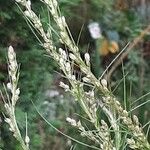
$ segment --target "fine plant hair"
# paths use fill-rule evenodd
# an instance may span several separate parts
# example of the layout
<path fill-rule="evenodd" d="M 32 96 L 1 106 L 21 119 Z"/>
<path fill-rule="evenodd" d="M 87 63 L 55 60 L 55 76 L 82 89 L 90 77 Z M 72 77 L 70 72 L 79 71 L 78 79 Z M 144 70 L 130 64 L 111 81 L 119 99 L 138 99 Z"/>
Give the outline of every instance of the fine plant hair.
<path fill-rule="evenodd" d="M 38 16 L 32 9 L 30 0 L 14 0 L 19 4 L 23 6 L 25 11 L 22 12 L 29 22 L 31 26 L 37 33 L 36 37 L 38 38 L 40 43 L 46 51 L 48 55 L 56 61 L 59 67 L 62 71 L 64 76 L 69 81 L 69 85 L 63 82 L 60 82 L 60 86 L 67 92 L 71 93 L 75 100 L 81 107 L 87 116 L 87 118 L 92 125 L 93 125 L 95 129 L 91 131 L 86 128 L 80 120 L 76 120 L 72 118 L 68 117 L 66 119 L 71 125 L 79 130 L 81 136 L 86 137 L 92 141 L 98 149 L 103 150 L 115 150 L 126 149 L 127 145 L 132 149 L 146 150 L 150 150 L 150 145 L 146 137 L 140 124 L 137 116 L 132 114 L 123 108 L 120 102 L 117 98 L 108 88 L 108 84 L 106 79 L 98 78 L 91 72 L 90 57 L 89 53 L 85 53 L 84 60 L 81 58 L 80 51 L 73 39 L 70 32 L 66 22 L 65 17 L 61 15 L 57 0 L 41 0 L 46 6 L 54 21 L 57 28 L 57 35 L 61 43 L 67 47 L 68 51 L 65 50 L 56 46 L 53 39 L 53 29 L 50 23 L 46 29 L 44 28 L 40 18 Z M 19 97 L 20 90 L 17 86 L 18 81 L 19 77 L 19 69 L 18 65 L 16 61 L 16 56 L 12 47 L 9 47 L 8 52 L 8 61 L 10 82 L 7 85 L 8 90 L 11 92 L 11 96 L 12 97 L 8 96 L 8 102 L 4 100 L 5 104 L 6 116 L 5 121 L 10 125 L 10 131 L 12 131 L 14 136 L 21 144 L 24 150 L 29 150 L 29 138 L 27 133 L 24 141 L 22 137 L 19 129 L 16 122 L 15 111 L 15 105 Z M 74 64 L 78 66 L 83 74 L 82 78 L 78 79 L 75 74 L 73 69 Z M 98 111 L 99 109 L 103 111 L 107 119 L 105 117 L 100 119 Z"/>

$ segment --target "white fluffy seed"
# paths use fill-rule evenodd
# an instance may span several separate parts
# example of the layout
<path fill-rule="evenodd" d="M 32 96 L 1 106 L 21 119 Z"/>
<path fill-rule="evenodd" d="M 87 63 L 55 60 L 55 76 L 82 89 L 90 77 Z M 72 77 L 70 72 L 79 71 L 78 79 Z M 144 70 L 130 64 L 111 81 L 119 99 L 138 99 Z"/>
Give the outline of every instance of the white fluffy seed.
<path fill-rule="evenodd" d="M 102 79 L 101 82 L 101 83 L 103 87 L 107 87 L 107 83 L 106 79 Z"/>

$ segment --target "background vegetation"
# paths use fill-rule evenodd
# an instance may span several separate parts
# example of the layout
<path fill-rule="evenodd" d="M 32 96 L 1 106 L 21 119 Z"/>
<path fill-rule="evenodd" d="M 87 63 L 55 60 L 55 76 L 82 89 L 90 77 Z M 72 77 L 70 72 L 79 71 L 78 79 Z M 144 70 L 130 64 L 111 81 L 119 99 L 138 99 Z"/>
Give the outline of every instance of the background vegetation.
<path fill-rule="evenodd" d="M 50 121 L 60 130 L 73 137 L 78 138 L 78 132 L 74 130 L 64 121 L 67 116 L 79 117 L 73 112 L 82 113 L 82 110 L 72 101 L 72 97 L 64 92 L 59 86 L 59 82 L 62 77 L 58 72 L 60 72 L 53 60 L 49 59 L 43 51 L 41 46 L 37 44 L 37 40 L 27 25 L 25 20 L 22 16 L 20 11 L 13 1 L 9 0 L 1 0 L 0 3 L 0 60 L 0 87 L 4 83 L 8 82 L 7 72 L 6 55 L 8 46 L 12 45 L 16 51 L 18 60 L 21 65 L 20 85 L 21 91 L 21 95 L 16 115 L 17 117 L 20 128 L 25 131 L 25 112 L 28 112 L 29 131 L 30 131 L 29 135 L 31 139 L 31 149 L 34 150 L 38 149 L 43 150 L 57 150 L 69 149 L 73 143 L 59 134 L 51 128 L 40 118 L 32 104 L 32 100 L 43 115 Z M 106 55 L 98 55 L 102 65 L 95 65 L 94 59 L 96 48 L 102 50 L 103 41 L 97 44 L 95 40 L 91 38 L 87 27 L 90 22 L 95 21 L 99 23 L 104 37 L 108 41 L 114 40 L 119 46 L 120 51 L 129 41 L 131 41 L 140 34 L 140 32 L 150 23 L 150 3 L 145 0 L 145 5 L 139 2 L 115 0 L 103 0 L 59 0 L 61 11 L 67 19 L 70 29 L 76 42 L 77 42 L 81 31 L 83 32 L 80 37 L 79 46 L 82 53 L 89 51 L 93 58 L 92 64 L 93 70 L 97 70 L 102 73 L 105 68 L 117 54 L 110 53 Z M 123 97 L 127 102 L 127 109 L 131 109 L 132 105 L 132 102 L 150 91 L 150 60 L 150 37 L 148 33 L 141 42 L 130 52 L 128 56 L 112 75 L 110 87 L 115 90 L 115 94 L 119 97 Z M 8 130 L 8 126 L 4 122 L 2 112 L 1 115 L 1 126 L 0 147 L 5 150 L 20 150 L 19 144 L 14 139 Z M 149 103 L 135 110 L 135 114 L 140 115 L 140 122 L 144 124 L 149 121 L 150 116 Z M 33 0 L 34 6 L 40 13 L 42 17 L 47 13 L 39 1 Z M 148 95 L 141 99 L 139 103 L 148 101 L 150 96 Z M 87 148 L 76 145 L 76 149 L 87 149 Z M 45 17 L 42 21 L 46 24 L 49 19 Z M 103 50 L 107 50 L 107 45 L 105 45 Z M 55 44 L 60 44 L 57 40 Z M 124 75 L 125 83 L 122 79 Z M 2 100 L 0 98 L 0 104 L 2 104 Z M 4 107 L 0 107 L 1 112 Z M 79 72 L 78 67 L 75 71 Z M 137 102 L 134 107 L 139 104 Z M 87 139 L 82 139 L 83 142 Z M 126 85 L 124 89 L 124 84 Z"/>

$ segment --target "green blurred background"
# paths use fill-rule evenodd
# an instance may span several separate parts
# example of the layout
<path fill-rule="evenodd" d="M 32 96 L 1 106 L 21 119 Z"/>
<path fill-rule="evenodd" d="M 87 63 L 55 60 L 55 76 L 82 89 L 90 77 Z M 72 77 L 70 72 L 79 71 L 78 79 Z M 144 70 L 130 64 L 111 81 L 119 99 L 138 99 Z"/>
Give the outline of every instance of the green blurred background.
<path fill-rule="evenodd" d="M 25 114 L 27 111 L 28 117 L 29 136 L 31 141 L 30 146 L 32 150 L 64 150 L 69 149 L 73 144 L 77 150 L 86 150 L 87 148 L 73 142 L 58 133 L 42 120 L 36 111 L 32 103 L 33 102 L 44 117 L 60 130 L 65 133 L 83 142 L 90 144 L 93 144 L 85 138 L 80 138 L 78 131 L 67 124 L 65 120 L 66 117 L 71 116 L 78 118 L 78 114 L 84 115 L 82 111 L 78 105 L 69 94 L 64 92 L 59 86 L 59 81 L 64 80 L 59 73 L 60 71 L 56 63 L 51 58 L 47 57 L 44 51 L 33 34 L 22 15 L 22 13 L 16 4 L 11 0 L 0 0 L 0 88 L 3 88 L 2 84 L 8 82 L 7 67 L 7 49 L 9 45 L 13 46 L 17 55 L 17 59 L 21 67 L 21 71 L 19 85 L 21 92 L 20 99 L 17 106 L 16 114 L 18 123 L 23 135 L 25 135 Z M 96 49 L 103 51 L 107 51 L 107 43 L 114 39 L 111 38 L 114 37 L 116 43 L 119 47 L 119 51 L 121 51 L 125 45 L 139 35 L 142 30 L 150 23 L 150 4 L 149 0 L 142 1 L 113 0 L 59 0 L 59 3 L 62 14 L 65 16 L 73 36 L 75 40 L 79 45 L 82 54 L 88 51 L 92 57 L 92 70 L 102 73 L 105 68 L 117 54 L 119 52 L 111 53 L 110 52 L 106 55 L 99 55 L 100 64 L 95 64 L 94 60 L 96 51 Z M 127 103 L 127 109 L 130 109 L 132 103 L 142 95 L 150 92 L 150 36 L 148 33 L 141 42 L 129 53 L 128 57 L 124 60 L 123 67 L 120 65 L 111 77 L 111 82 L 110 86 L 115 95 L 121 99 L 126 99 Z M 0 118 L 0 147 L 4 150 L 21 150 L 19 145 L 10 133 L 2 115 L 3 107 L 2 100 L 0 96 L 0 109 L 1 113 Z M 96 44 L 95 40 L 91 38 L 87 25 L 92 22 L 98 22 L 101 28 L 102 34 L 105 40 L 105 44 L 103 43 Z M 48 22 L 47 11 L 43 4 L 42 6 L 40 0 L 32 0 L 33 8 L 36 12 L 40 13 L 44 26 Z M 149 121 L 150 116 L 149 103 L 133 111 L 138 115 L 142 124 L 144 124 Z M 149 100 L 150 96 L 148 95 L 135 104 L 133 108 L 139 104 Z M 126 88 L 124 88 L 124 84 L 122 80 L 124 74 L 125 76 Z M 56 45 L 61 45 L 55 38 Z M 78 73 L 80 73 L 77 67 L 75 68 Z M 79 37 L 81 31 L 81 36 Z"/>

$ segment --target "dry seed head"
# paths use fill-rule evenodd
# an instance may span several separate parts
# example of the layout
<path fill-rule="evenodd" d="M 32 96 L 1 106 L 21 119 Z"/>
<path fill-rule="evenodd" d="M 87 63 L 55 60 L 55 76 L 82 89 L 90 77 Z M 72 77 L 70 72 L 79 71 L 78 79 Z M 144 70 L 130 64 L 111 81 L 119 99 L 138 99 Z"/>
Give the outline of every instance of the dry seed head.
<path fill-rule="evenodd" d="M 65 65 L 67 73 L 68 72 L 72 71 L 71 70 L 71 67 L 69 62 L 68 61 Z"/>
<path fill-rule="evenodd" d="M 130 148 L 135 149 L 139 148 L 138 147 L 136 144 L 134 139 L 127 139 L 127 144 L 129 144 Z"/>
<path fill-rule="evenodd" d="M 9 131 L 14 132 L 14 128 L 13 130 L 10 126 L 9 128 Z M 15 137 L 15 134 L 12 135 Z"/>
<path fill-rule="evenodd" d="M 65 51 L 61 48 L 59 48 L 59 52 L 61 56 L 64 60 L 67 60 L 67 55 Z"/>
<path fill-rule="evenodd" d="M 52 50 L 53 48 L 53 46 L 49 43 L 44 43 L 43 46 L 46 50 Z"/>
<path fill-rule="evenodd" d="M 102 86 L 99 84 L 101 83 L 96 81 L 95 83 L 97 87 L 98 87 Z"/>
<path fill-rule="evenodd" d="M 65 89 L 65 91 L 69 91 L 69 86 L 68 85 L 63 83 L 64 82 L 60 82 L 59 86 Z"/>
<path fill-rule="evenodd" d="M 139 125 L 139 121 L 137 116 L 135 115 L 133 115 L 133 122 L 137 125 Z"/>
<path fill-rule="evenodd" d="M 12 81 L 15 82 L 16 82 L 17 79 L 15 75 L 13 73 L 12 77 Z"/>
<path fill-rule="evenodd" d="M 116 100 L 115 101 L 116 104 L 119 108 L 120 106 L 120 102 Z"/>
<path fill-rule="evenodd" d="M 71 118 L 67 117 L 66 120 L 68 122 L 73 126 L 77 126 L 77 124 L 75 120 Z"/>
<path fill-rule="evenodd" d="M 83 137 L 87 136 L 86 135 L 85 132 L 81 132 L 80 136 L 81 135 Z"/>
<path fill-rule="evenodd" d="M 27 145 L 30 141 L 29 135 L 28 137 L 26 134 L 25 138 L 25 142 Z"/>
<path fill-rule="evenodd" d="M 31 1 L 29 0 L 26 2 L 26 8 L 30 10 L 31 10 Z"/>
<path fill-rule="evenodd" d="M 82 125 L 80 121 L 79 122 L 78 120 L 77 125 L 79 129 L 79 130 L 84 131 L 85 131 L 85 129 Z"/>
<path fill-rule="evenodd" d="M 118 107 L 118 111 L 121 112 L 123 111 L 123 109 L 120 105 L 120 107 Z"/>
<path fill-rule="evenodd" d="M 101 122 L 102 126 L 106 127 L 107 129 L 108 127 L 107 123 L 103 120 L 101 120 Z"/>
<path fill-rule="evenodd" d="M 15 62 L 15 58 L 14 60 L 11 61 L 10 59 L 10 62 L 9 67 L 12 72 L 14 72 L 16 71 L 17 67 L 17 63 Z M 12 74 L 13 74 L 14 73 L 12 73 Z"/>
<path fill-rule="evenodd" d="M 111 97 L 109 96 L 105 97 L 102 97 L 104 103 L 110 104 L 111 100 Z"/>
<path fill-rule="evenodd" d="M 73 75 L 70 77 L 72 78 L 70 79 L 75 81 L 76 79 L 75 75 Z"/>
<path fill-rule="evenodd" d="M 64 31 L 60 31 L 60 35 L 61 35 L 63 41 L 66 40 L 66 33 Z M 64 42 L 63 42 L 64 43 Z"/>
<path fill-rule="evenodd" d="M 19 95 L 20 94 L 20 90 L 19 87 L 16 91 L 16 95 Z"/>
<path fill-rule="evenodd" d="M 12 84 L 11 83 L 7 83 L 7 88 L 10 90 L 12 90 Z"/>
<path fill-rule="evenodd" d="M 81 78 L 83 79 L 83 81 L 88 83 L 89 81 L 90 83 L 90 79 L 86 77 Z"/>
<path fill-rule="evenodd" d="M 26 11 L 24 11 L 25 16 L 30 18 L 34 17 L 31 15 L 31 11 L 30 13 L 27 9 Z"/>
<path fill-rule="evenodd" d="M 107 83 L 106 79 L 102 79 L 101 82 L 101 83 L 103 87 L 107 87 Z"/>
<path fill-rule="evenodd" d="M 66 21 L 64 16 L 60 17 L 59 17 L 57 21 L 58 21 L 59 25 L 63 27 L 62 28 L 66 26 Z"/>
<path fill-rule="evenodd" d="M 128 112 L 125 110 L 124 109 L 122 113 L 124 117 L 128 117 Z"/>
<path fill-rule="evenodd" d="M 89 53 L 85 53 L 84 57 L 85 57 L 86 64 L 89 65 L 90 63 L 90 57 Z"/>
<path fill-rule="evenodd" d="M 14 54 L 14 50 L 12 46 L 9 46 L 8 50 L 10 54 Z"/>
<path fill-rule="evenodd" d="M 89 90 L 91 91 L 85 92 L 86 95 L 92 97 L 90 98 L 94 98 L 94 91 L 93 90 Z"/>
<path fill-rule="evenodd" d="M 8 103 L 5 103 L 4 106 L 7 112 L 10 113 L 11 113 L 11 108 Z"/>
<path fill-rule="evenodd" d="M 11 123 L 11 119 L 7 118 L 5 118 L 5 122 L 9 124 Z"/>
<path fill-rule="evenodd" d="M 63 66 L 65 62 L 63 58 L 61 58 L 59 59 L 59 63 L 62 67 Z"/>
<path fill-rule="evenodd" d="M 12 46 L 9 46 L 8 51 L 8 57 L 10 62 L 12 62 L 15 58 L 15 54 L 14 50 Z"/>
<path fill-rule="evenodd" d="M 87 74 L 88 71 L 87 68 L 82 66 L 81 69 L 83 73 Z"/>
<path fill-rule="evenodd" d="M 132 125 L 132 121 L 131 118 L 127 118 L 128 125 Z"/>
<path fill-rule="evenodd" d="M 135 127 L 135 131 L 138 133 L 139 132 L 141 132 L 140 128 L 137 124 Z"/>
<path fill-rule="evenodd" d="M 51 1 L 47 0 L 44 0 L 45 3 L 49 5 L 49 2 Z"/>
<path fill-rule="evenodd" d="M 70 53 L 69 56 L 72 60 L 76 60 L 76 56 L 74 54 Z"/>
<path fill-rule="evenodd" d="M 55 8 L 57 8 L 58 4 L 57 0 L 53 0 L 52 2 Z"/>

